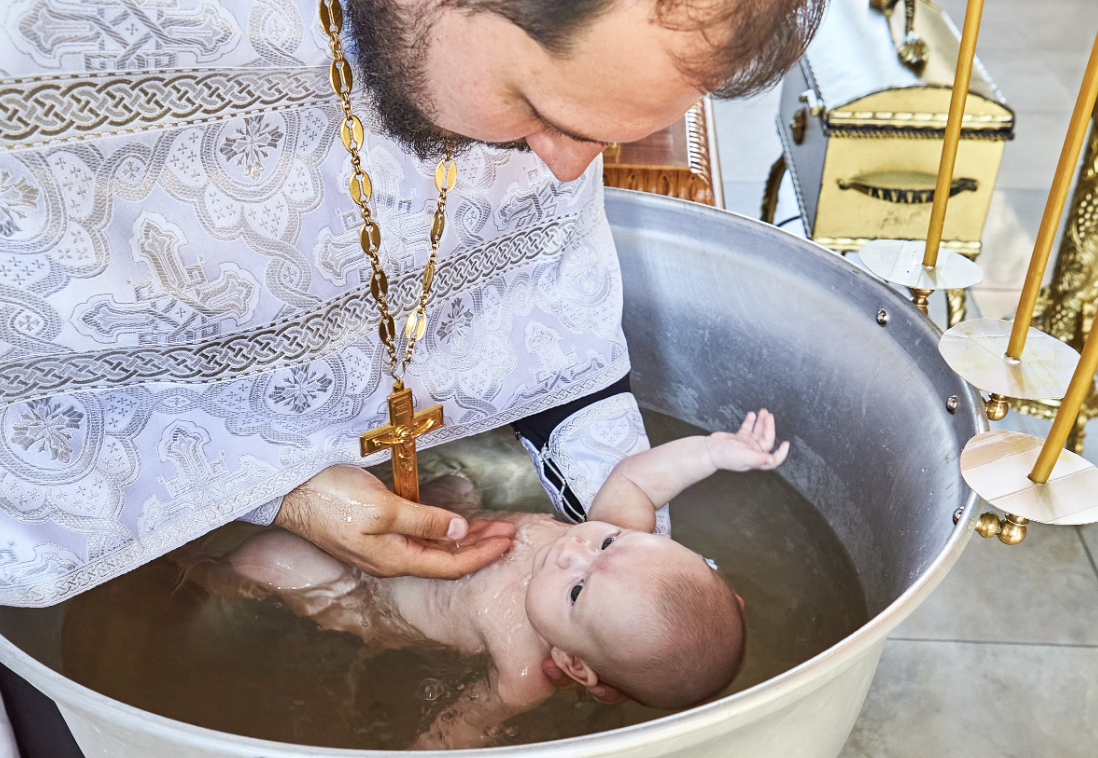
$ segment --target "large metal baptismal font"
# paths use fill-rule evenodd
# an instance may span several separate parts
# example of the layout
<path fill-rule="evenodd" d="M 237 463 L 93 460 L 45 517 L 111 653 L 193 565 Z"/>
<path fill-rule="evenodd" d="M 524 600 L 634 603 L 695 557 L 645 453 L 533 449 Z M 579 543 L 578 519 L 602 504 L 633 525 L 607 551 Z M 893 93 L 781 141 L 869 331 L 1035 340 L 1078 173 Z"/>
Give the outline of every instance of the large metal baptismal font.
<path fill-rule="evenodd" d="M 779 433 L 793 445 L 780 474 L 809 501 L 844 547 L 864 591 L 868 622 L 823 652 L 762 683 L 699 708 L 628 727 L 565 740 L 485 751 L 501 755 L 654 755 L 834 758 L 845 742 L 872 679 L 886 635 L 939 584 L 972 534 L 977 500 L 960 479 L 957 459 L 967 439 L 987 428 L 981 399 L 940 359 L 937 328 L 891 288 L 825 249 L 756 221 L 682 201 L 608 189 L 607 207 L 619 252 L 625 285 L 625 323 L 634 367 L 634 391 L 643 406 L 707 429 L 727 428 L 751 408 L 766 406 L 780 419 Z M 60 647 L 64 608 L 0 609 L 0 660 L 57 701 L 87 756 L 161 758 L 360 756 L 388 753 L 310 748 L 216 732 L 152 714 L 97 693 L 66 678 Z M 721 529 L 719 513 L 711 529 Z"/>
<path fill-rule="evenodd" d="M 842 749 L 871 682 L 887 634 L 924 600 L 954 564 L 976 525 L 988 526 L 962 476 L 964 454 L 975 453 L 981 465 L 998 463 L 994 455 L 971 449 L 972 437 L 988 440 L 984 399 L 942 358 L 939 329 L 894 289 L 827 250 L 768 225 L 698 204 L 608 189 L 606 208 L 617 244 L 625 287 L 624 322 L 633 364 L 633 390 L 643 408 L 708 431 L 734 427 L 748 410 L 765 406 L 779 418 L 779 435 L 793 444 L 779 475 L 815 510 L 811 520 L 820 540 L 835 540 L 852 570 L 867 620 L 826 647 L 757 682 L 700 707 L 597 733 L 480 750 L 484 754 L 543 756 L 658 755 L 832 758 Z M 44 609 L 0 608 L 0 660 L 56 701 L 88 758 L 227 758 L 389 755 L 392 751 L 319 747 L 237 734 L 177 720 L 113 698 L 81 683 L 67 640 L 82 619 L 70 602 Z M 737 514 L 718 509 L 706 513 L 711 540 L 726 532 Z M 1040 493 L 1044 483 L 1032 475 L 1028 491 Z M 918 45 L 907 39 L 906 53 L 917 57 Z M 753 506 L 737 502 L 730 490 L 728 508 Z"/>

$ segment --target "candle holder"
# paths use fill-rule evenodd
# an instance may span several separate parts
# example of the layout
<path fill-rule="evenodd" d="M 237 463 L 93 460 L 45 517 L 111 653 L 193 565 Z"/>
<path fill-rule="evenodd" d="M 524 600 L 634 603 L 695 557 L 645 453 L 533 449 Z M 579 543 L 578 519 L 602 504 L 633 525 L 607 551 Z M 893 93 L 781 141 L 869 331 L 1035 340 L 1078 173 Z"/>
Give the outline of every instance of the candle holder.
<path fill-rule="evenodd" d="M 962 452 L 960 463 L 962 476 L 973 490 L 992 505 L 1007 513 L 1006 522 L 1014 527 L 1001 526 L 1000 539 L 1007 542 L 1021 535 L 1016 541 L 1022 541 L 1026 521 L 1060 525 L 1076 525 L 1098 522 L 1098 468 L 1081 457 L 1067 450 L 1061 450 L 1046 483 L 1038 483 L 1029 478 L 1046 440 L 1015 431 L 998 430 L 984 433 L 972 438 Z M 984 536 L 993 536 L 999 531 L 991 529 L 991 519 L 984 519 L 985 514 L 980 517 L 977 527 Z"/>
<path fill-rule="evenodd" d="M 983 273 L 980 266 L 968 258 L 946 248 L 939 250 L 935 264 L 931 266 L 924 265 L 926 242 L 919 240 L 874 240 L 863 245 L 859 252 L 860 259 L 870 271 L 885 280 L 907 287 L 913 294 L 913 302 L 924 314 L 928 313 L 928 297 L 933 291 L 943 289 L 965 289 L 982 281 Z"/>
<path fill-rule="evenodd" d="M 939 351 L 949 366 L 974 386 L 991 393 L 988 406 L 988 419 L 999 420 L 1007 414 L 1007 398 L 1034 399 L 1059 399 L 1065 395 L 1080 355 L 1069 345 L 1030 326 L 1021 357 L 1016 360 L 1006 354 L 1012 330 L 1012 322 L 995 319 L 979 319 L 962 322 L 945 332 L 939 343 Z"/>

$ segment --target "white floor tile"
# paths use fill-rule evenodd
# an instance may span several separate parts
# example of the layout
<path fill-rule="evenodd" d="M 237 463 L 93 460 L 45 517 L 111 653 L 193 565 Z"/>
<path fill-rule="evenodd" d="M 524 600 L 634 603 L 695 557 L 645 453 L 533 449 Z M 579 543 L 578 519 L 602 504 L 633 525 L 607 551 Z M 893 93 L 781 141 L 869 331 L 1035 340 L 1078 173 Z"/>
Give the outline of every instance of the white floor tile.
<path fill-rule="evenodd" d="M 973 538 L 955 567 L 931 597 L 892 634 L 896 638 L 996 642 L 1098 645 L 1098 579 L 1078 532 L 1073 528 L 1032 525 L 1025 540 L 1016 546 L 1007 546 L 995 539 Z"/>
<path fill-rule="evenodd" d="M 1019 645 L 975 645 L 966 643 L 889 641 L 863 711 L 840 758 L 1092 758 L 1098 754 L 1098 698 L 1094 689 L 1098 678 L 1098 649 Z"/>

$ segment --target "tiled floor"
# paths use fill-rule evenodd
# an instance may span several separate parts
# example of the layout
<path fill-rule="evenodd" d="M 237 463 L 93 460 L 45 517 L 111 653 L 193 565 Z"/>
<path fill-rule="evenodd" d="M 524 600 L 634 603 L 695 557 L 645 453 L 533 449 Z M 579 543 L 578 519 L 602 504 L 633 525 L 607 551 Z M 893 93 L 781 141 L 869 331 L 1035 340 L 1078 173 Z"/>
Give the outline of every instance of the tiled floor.
<path fill-rule="evenodd" d="M 1098 527 L 1034 527 L 1024 542 L 1012 548 L 976 536 L 938 591 L 892 634 L 861 715 L 840 758 L 1094 758 L 1098 748 Z M 1084 67 L 1098 28 L 1098 3 L 1093 0 L 997 0 L 986 5 L 978 54 L 1017 114 L 1016 140 L 1008 142 L 983 239 L 985 279 L 971 294 L 976 316 L 1007 317 L 1013 313 Z M 778 92 L 774 91 L 748 101 L 718 103 L 716 116 L 727 208 L 756 218 L 769 166 L 781 151 L 774 124 Z M 1000 425 L 1045 437 L 1049 424 L 1013 412 Z M 780 221 L 798 214 L 791 191 L 784 191 L 775 218 Z M 959 27 L 964 15 L 964 0 L 944 0 L 943 5 Z M 1088 458 L 1098 462 L 1098 421 L 1090 423 Z"/>

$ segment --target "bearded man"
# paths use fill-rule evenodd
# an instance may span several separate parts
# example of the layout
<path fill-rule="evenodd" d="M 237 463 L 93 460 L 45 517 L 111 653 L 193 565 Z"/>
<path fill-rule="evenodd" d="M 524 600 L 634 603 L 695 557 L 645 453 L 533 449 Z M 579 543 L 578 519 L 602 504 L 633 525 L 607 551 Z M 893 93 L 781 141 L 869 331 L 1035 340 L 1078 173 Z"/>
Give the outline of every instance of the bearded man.
<path fill-rule="evenodd" d="M 391 363 L 378 336 L 369 262 L 357 242 L 360 220 L 346 189 L 350 168 L 339 143 L 339 101 L 322 82 L 333 52 L 308 0 L 182 0 L 148 5 L 77 0 L 18 0 L 8 11 L 0 63 L 6 109 L 0 132 L 0 266 L 2 420 L 0 424 L 0 530 L 9 542 L 0 557 L 0 603 L 22 605 L 50 604 L 134 567 L 234 517 L 283 524 L 371 572 L 457 576 L 499 556 L 509 535 L 492 526 L 469 535 L 462 519 L 375 493 L 341 493 L 306 506 L 304 496 L 282 497 L 335 463 L 360 463 L 355 436 L 383 421 Z M 412 309 L 428 256 L 435 162 L 450 150 L 461 181 L 450 196 L 425 335 L 403 376 L 421 408 L 439 401 L 448 421 L 423 442 L 433 445 L 516 420 L 535 461 L 550 471 L 579 471 L 580 483 L 545 475 L 558 505 L 576 519 L 610 465 L 584 452 L 582 440 L 549 440 L 561 419 L 587 408 L 582 429 L 614 428 L 621 455 L 646 442 L 627 389 L 628 358 L 620 326 L 620 283 L 600 196 L 598 155 L 608 143 L 636 140 L 678 119 L 703 93 L 740 96 L 770 85 L 798 57 L 820 18 L 821 0 L 570 0 L 350 0 L 348 40 L 361 75 L 350 101 L 368 123 L 361 156 L 374 185 L 371 211 L 381 230 L 380 267 L 391 282 L 390 309 L 398 318 Z M 433 538 L 466 538 L 460 551 L 396 537 L 400 533 Z M 601 414 L 579 398 L 615 399 Z M 549 465 L 552 455 L 576 465 Z"/>
<path fill-rule="evenodd" d="M 742 96 L 772 85 L 799 56 L 818 23 L 825 0 L 344 0 L 348 29 L 321 29 L 313 0 L 16 0 L 7 7 L 0 60 L 0 570 L 0 605 L 46 606 L 128 571 L 233 519 L 280 524 L 375 575 L 459 576 L 494 560 L 509 547 L 512 532 L 504 524 L 468 524 L 450 512 L 415 505 L 383 489 L 343 484 L 338 464 L 371 465 L 389 453 L 360 456 L 358 434 L 384 423 L 394 374 L 422 408 L 441 403 L 446 424 L 419 440 L 426 447 L 513 422 L 562 516 L 577 521 L 617 459 L 648 445 L 627 381 L 629 361 L 621 325 L 621 282 L 601 196 L 600 152 L 610 143 L 634 141 L 674 122 L 702 95 Z M 348 102 L 366 131 L 354 144 L 373 187 L 366 216 L 346 189 L 353 173 L 340 136 L 349 119 L 328 82 L 332 54 L 344 45 L 356 68 Z M 388 282 L 387 310 L 399 325 L 423 301 L 425 325 L 405 362 L 409 339 L 401 327 L 379 338 L 378 269 Z M 376 268 L 360 241 L 364 217 L 380 229 Z M 457 164 L 457 185 L 445 193 L 434 180 L 439 159 Z M 444 216 L 445 234 L 431 235 L 436 210 Z"/>

